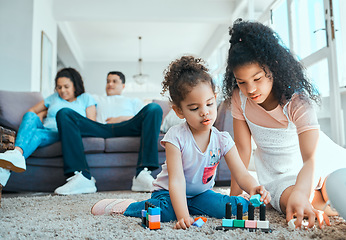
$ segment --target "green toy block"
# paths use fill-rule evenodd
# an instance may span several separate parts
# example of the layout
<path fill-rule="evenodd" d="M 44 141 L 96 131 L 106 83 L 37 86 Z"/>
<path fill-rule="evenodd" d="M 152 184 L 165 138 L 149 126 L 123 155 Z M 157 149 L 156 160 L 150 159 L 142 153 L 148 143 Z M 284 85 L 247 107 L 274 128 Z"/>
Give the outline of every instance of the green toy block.
<path fill-rule="evenodd" d="M 245 220 L 242 220 L 234 219 L 233 223 L 233 227 L 244 228 L 245 224 Z"/>

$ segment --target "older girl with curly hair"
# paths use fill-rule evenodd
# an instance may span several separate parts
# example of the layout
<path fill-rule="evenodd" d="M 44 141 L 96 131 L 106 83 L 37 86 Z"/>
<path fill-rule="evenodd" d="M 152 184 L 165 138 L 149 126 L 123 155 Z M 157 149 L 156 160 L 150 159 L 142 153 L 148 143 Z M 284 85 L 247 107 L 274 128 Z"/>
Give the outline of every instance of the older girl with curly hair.
<path fill-rule="evenodd" d="M 237 20 L 230 30 L 230 47 L 224 83 L 224 91 L 232 106 L 234 138 L 240 157 L 248 167 L 252 151 L 251 138 L 252 136 L 257 146 L 254 156 L 259 183 L 264 185 L 271 194 L 272 198 L 271 204 L 276 210 L 286 213 L 286 220 L 290 221 L 295 213 L 297 218 L 295 227 L 300 227 L 305 215 L 309 220 L 309 227 L 314 226 L 316 216 L 321 228 L 324 219 L 329 226 L 328 215 L 336 214 L 332 209 L 328 208 L 323 212 L 318 210 L 323 209 L 328 199 L 324 183 L 328 174 L 335 170 L 346 166 L 345 150 L 333 142 L 319 130 L 319 126 L 313 104 L 320 101 L 319 94 L 305 74 L 304 68 L 301 64 L 288 49 L 284 47 L 278 35 L 270 28 L 260 23 Z M 232 176 L 231 195 L 237 195 L 241 192 Z"/>

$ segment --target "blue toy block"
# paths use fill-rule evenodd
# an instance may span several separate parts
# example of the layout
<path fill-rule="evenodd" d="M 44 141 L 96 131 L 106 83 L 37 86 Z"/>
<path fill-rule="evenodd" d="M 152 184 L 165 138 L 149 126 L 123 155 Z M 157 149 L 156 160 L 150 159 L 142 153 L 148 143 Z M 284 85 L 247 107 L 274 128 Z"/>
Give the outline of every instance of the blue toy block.
<path fill-rule="evenodd" d="M 250 199 L 251 204 L 252 203 L 254 207 L 259 207 L 263 202 L 260 201 L 261 195 L 259 194 L 255 194 L 257 195 L 253 195 Z"/>
<path fill-rule="evenodd" d="M 142 210 L 141 213 L 142 213 L 142 217 L 146 218 L 147 211 L 146 210 Z"/>
<path fill-rule="evenodd" d="M 203 220 L 203 219 L 200 218 L 191 225 L 195 226 L 200 227 L 205 223 Z"/>
<path fill-rule="evenodd" d="M 233 223 L 234 219 L 222 219 L 222 226 L 225 227 L 233 227 Z"/>
<path fill-rule="evenodd" d="M 153 208 L 149 207 L 148 210 L 148 214 L 151 215 L 160 215 L 161 213 L 161 208 L 157 207 Z"/>

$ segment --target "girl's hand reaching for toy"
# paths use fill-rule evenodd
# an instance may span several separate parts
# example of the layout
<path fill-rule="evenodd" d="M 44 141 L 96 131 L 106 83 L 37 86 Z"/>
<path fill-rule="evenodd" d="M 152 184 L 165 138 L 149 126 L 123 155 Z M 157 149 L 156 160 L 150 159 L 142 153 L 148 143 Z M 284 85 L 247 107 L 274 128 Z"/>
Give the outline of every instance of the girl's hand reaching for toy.
<path fill-rule="evenodd" d="M 268 204 L 271 200 L 271 196 L 269 192 L 264 188 L 265 187 L 261 185 L 256 187 L 250 192 L 251 197 L 252 196 L 256 194 L 260 194 L 261 196 L 260 201 L 264 203 L 264 204 Z"/>
<path fill-rule="evenodd" d="M 303 197 L 305 195 L 298 191 L 292 191 L 287 203 L 286 214 L 286 221 L 288 222 L 292 219 L 294 214 L 298 218 L 295 222 L 296 228 L 300 228 L 302 226 L 302 222 L 305 216 L 308 218 L 308 228 L 312 228 L 315 224 L 315 219 L 317 216 L 317 220 L 320 228 L 324 227 L 323 226 L 323 222 L 326 221 L 326 225 L 330 226 L 330 222 L 328 216 L 322 211 L 316 209 L 312 206 L 307 197 Z"/>
<path fill-rule="evenodd" d="M 188 218 L 183 218 L 177 221 L 176 226 L 175 224 L 174 229 L 182 229 L 186 230 L 188 228 L 194 223 L 194 219 L 190 217 L 186 217 Z"/>

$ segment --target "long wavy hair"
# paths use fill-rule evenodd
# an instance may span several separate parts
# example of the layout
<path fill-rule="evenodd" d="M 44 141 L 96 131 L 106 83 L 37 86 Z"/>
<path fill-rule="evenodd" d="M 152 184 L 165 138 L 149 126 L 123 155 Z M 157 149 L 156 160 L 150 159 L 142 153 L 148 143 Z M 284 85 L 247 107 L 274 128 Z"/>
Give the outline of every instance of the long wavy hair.
<path fill-rule="evenodd" d="M 230 29 L 229 33 L 231 37 L 230 40 L 230 45 L 224 82 L 223 89 L 226 99 L 230 102 L 234 89 L 238 88 L 233 72 L 235 68 L 248 64 L 257 63 L 264 69 L 268 68 L 271 73 L 273 84 L 272 92 L 281 105 L 290 100 L 293 94 L 298 93 L 301 97 L 305 99 L 309 98 L 317 103 L 320 103 L 320 96 L 316 88 L 310 82 L 305 73 L 305 69 L 301 63 L 294 57 L 290 50 L 284 47 L 278 34 L 268 27 L 258 22 L 243 21 L 239 18 Z M 270 77 L 270 73 L 266 72 L 266 75 Z"/>

